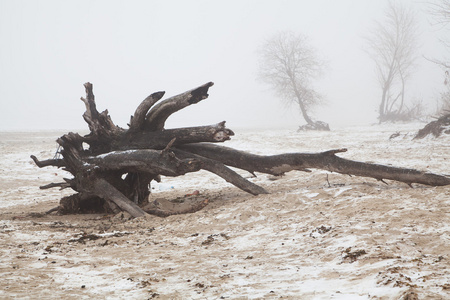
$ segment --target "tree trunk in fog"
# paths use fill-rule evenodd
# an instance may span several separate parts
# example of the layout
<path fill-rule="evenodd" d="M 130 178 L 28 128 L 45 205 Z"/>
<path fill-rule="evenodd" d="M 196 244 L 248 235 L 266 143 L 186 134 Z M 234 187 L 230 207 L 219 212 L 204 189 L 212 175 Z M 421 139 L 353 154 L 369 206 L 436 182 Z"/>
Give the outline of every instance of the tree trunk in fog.
<path fill-rule="evenodd" d="M 379 107 L 379 122 L 391 121 L 395 121 L 404 119 L 406 114 L 402 111 L 403 107 L 403 102 L 399 105 L 394 105 L 395 100 L 390 97 L 405 92 L 406 82 L 407 77 L 412 73 L 418 47 L 418 39 L 417 22 L 412 11 L 402 4 L 393 2 L 389 2 L 384 14 L 385 19 L 381 22 L 376 22 L 373 29 L 366 38 L 368 45 L 368 52 L 376 66 L 376 70 L 382 93 L 381 100 Z"/>
<path fill-rule="evenodd" d="M 97 111 L 92 84 L 85 83 L 86 97 L 81 99 L 87 107 L 83 117 L 89 126 L 90 134 L 83 136 L 72 132 L 59 137 L 56 142 L 61 146 L 60 158 L 41 161 L 34 156 L 31 156 L 38 167 L 54 166 L 65 170 L 72 174 L 73 178 L 66 178 L 64 182 L 50 184 L 40 187 L 44 189 L 57 187 L 73 189 L 76 193 L 60 200 L 59 213 L 109 212 L 116 213 L 124 210 L 136 218 L 150 214 L 162 216 L 196 211 L 206 206 L 209 201 L 196 195 L 183 204 L 164 203 L 156 201 L 148 202 L 151 180 L 160 181 L 161 175 L 175 177 L 203 169 L 215 174 L 239 188 L 254 195 L 269 193 L 266 189 L 246 179 L 229 167 L 238 168 L 252 173 L 259 172 L 278 176 L 293 170 L 310 172 L 311 167 L 340 173 L 374 178 L 378 180 L 389 179 L 404 182 L 408 184 L 417 183 L 432 185 L 450 185 L 450 177 L 408 169 L 358 162 L 341 158 L 335 155 L 347 149 L 332 150 L 319 153 L 295 153 L 267 156 L 262 156 L 216 145 L 228 140 L 234 135 L 233 131 L 225 127 L 225 121 L 214 125 L 173 129 L 164 129 L 167 118 L 176 111 L 208 98 L 208 89 L 214 84 L 210 82 L 199 87 L 157 103 L 163 96 L 165 92 L 157 92 L 144 99 L 131 118 L 128 130 L 115 125 L 105 109 L 101 114 Z"/>
<path fill-rule="evenodd" d="M 385 116 L 385 110 L 386 102 L 387 92 L 388 88 L 386 86 L 384 87 L 383 88 L 381 102 L 379 108 L 379 123 L 382 124 L 380 123 L 384 122 Z"/>
<path fill-rule="evenodd" d="M 314 124 L 313 120 L 309 117 L 308 113 L 302 99 L 297 90 L 298 89 L 295 89 L 296 91 L 297 102 L 299 106 L 300 110 L 301 113 L 304 119 L 307 123 L 307 124 L 312 125 Z"/>

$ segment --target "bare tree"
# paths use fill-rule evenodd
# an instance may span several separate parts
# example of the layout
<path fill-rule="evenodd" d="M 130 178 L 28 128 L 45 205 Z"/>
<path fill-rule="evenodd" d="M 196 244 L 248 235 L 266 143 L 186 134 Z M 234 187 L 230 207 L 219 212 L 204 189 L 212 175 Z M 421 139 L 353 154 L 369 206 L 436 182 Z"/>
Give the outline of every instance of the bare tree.
<path fill-rule="evenodd" d="M 444 32 L 444 39 L 439 39 L 449 53 L 450 51 L 450 39 L 448 38 L 448 34 L 450 22 L 450 0 L 441 0 L 437 1 L 428 3 L 429 8 L 428 12 L 431 16 L 433 20 L 431 23 L 435 26 L 439 26 Z M 446 71 L 446 79 L 445 83 L 447 84 L 448 76 L 448 69 L 450 69 L 450 58 L 448 57 L 438 59 L 427 59 L 437 64 L 441 67 Z"/>
<path fill-rule="evenodd" d="M 446 48 L 447 52 L 450 52 L 450 39 L 448 38 L 448 34 L 450 22 L 450 0 L 441 0 L 429 3 L 429 13 L 432 17 L 434 21 L 434 25 L 440 26 L 444 33 L 444 38 L 440 40 Z M 450 69 L 450 58 L 448 56 L 442 60 L 431 60 L 436 63 L 442 67 L 446 70 L 446 77 L 448 77 L 448 69 Z"/>
<path fill-rule="evenodd" d="M 377 76 L 382 92 L 379 108 L 379 122 L 392 121 L 410 118 L 410 113 L 405 103 L 405 95 L 406 83 L 412 74 L 418 46 L 417 39 L 418 35 L 416 21 L 413 12 L 400 4 L 390 1 L 385 11 L 385 19 L 381 22 L 376 22 L 374 27 L 366 39 L 368 43 L 368 53 L 375 63 Z"/>
<path fill-rule="evenodd" d="M 440 1 L 430 2 L 429 5 L 429 13 L 432 17 L 434 21 L 434 25 L 441 27 L 440 29 L 444 31 L 444 38 L 440 40 L 444 46 L 447 53 L 447 57 L 436 59 L 427 59 L 441 67 L 444 71 L 444 77 L 445 75 L 444 83 L 446 87 L 445 91 L 441 93 L 441 97 L 440 102 L 438 105 L 437 114 L 440 115 L 450 114 L 450 81 L 449 83 L 450 75 L 449 71 L 450 69 L 450 41 L 448 32 L 450 29 L 450 0 L 438 0 Z"/>
<path fill-rule="evenodd" d="M 450 0 L 439 0 L 434 2 L 430 2 L 431 9 L 430 12 L 434 17 L 438 24 L 442 24 L 445 26 L 449 24 L 450 22 Z"/>
<path fill-rule="evenodd" d="M 280 32 L 266 40 L 260 49 L 260 60 L 259 77 L 273 88 L 281 98 L 285 100 L 288 104 L 297 104 L 302 115 L 308 125 L 300 127 L 302 129 L 329 130 L 328 124 L 320 121 L 314 121 L 311 117 L 310 113 L 312 107 L 321 103 L 322 98 L 320 94 L 316 92 L 312 86 L 312 80 L 321 75 L 323 63 L 319 60 L 316 54 L 316 50 L 310 45 L 306 36 L 289 32 Z"/>

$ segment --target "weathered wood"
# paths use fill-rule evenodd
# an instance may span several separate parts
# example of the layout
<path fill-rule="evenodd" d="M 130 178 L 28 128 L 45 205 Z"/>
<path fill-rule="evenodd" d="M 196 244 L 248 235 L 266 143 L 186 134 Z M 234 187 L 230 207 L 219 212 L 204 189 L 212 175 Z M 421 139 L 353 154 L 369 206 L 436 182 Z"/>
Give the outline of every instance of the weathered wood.
<path fill-rule="evenodd" d="M 429 123 L 423 128 L 418 131 L 414 138 L 415 139 L 421 139 L 430 134 L 434 136 L 435 137 L 439 137 L 443 133 L 450 134 L 450 112 L 444 115 L 443 115 L 436 120 Z"/>
<path fill-rule="evenodd" d="M 117 142 L 112 145 L 112 150 L 144 149 L 164 149 L 171 140 L 175 139 L 174 146 L 186 144 L 190 143 L 209 142 L 215 143 L 220 142 L 224 142 L 230 139 L 234 135 L 233 131 L 225 127 L 225 121 L 224 121 L 217 124 L 208 126 L 190 127 L 164 130 L 162 131 L 147 131 L 139 132 L 139 134 L 126 134 L 122 137 L 119 137 Z"/>
<path fill-rule="evenodd" d="M 224 164 L 217 160 L 211 159 L 204 157 L 191 153 L 177 149 L 174 149 L 175 154 L 179 157 L 187 158 L 192 158 L 201 163 L 201 168 L 217 175 L 223 178 L 228 182 L 245 191 L 253 195 L 264 194 L 268 194 L 268 192 L 263 188 L 247 180 L 234 171 L 224 165 Z"/>
<path fill-rule="evenodd" d="M 207 126 L 203 126 L 180 128 L 157 131 L 137 130 L 139 131 L 117 131 L 106 138 L 104 136 L 100 137 L 97 135 L 90 135 L 83 137 L 79 137 L 78 143 L 81 145 L 82 142 L 89 144 L 89 154 L 95 155 L 118 150 L 141 149 L 155 149 L 160 150 L 165 148 L 172 139 L 176 139 L 174 145 L 180 145 L 189 143 L 210 142 L 214 143 L 228 141 L 235 132 L 225 127 L 225 121 L 216 124 Z"/>
<path fill-rule="evenodd" d="M 37 156 L 31 155 L 30 157 L 39 168 L 45 167 L 48 166 L 64 167 L 65 165 L 64 161 L 61 159 L 56 159 L 40 160 L 35 157 Z"/>
<path fill-rule="evenodd" d="M 174 203 L 165 199 L 156 199 L 144 207 L 143 206 L 143 210 L 149 214 L 154 215 L 161 217 L 166 217 L 180 214 L 193 213 L 198 211 L 202 209 L 208 205 L 208 199 L 197 201 L 193 203 Z"/>
<path fill-rule="evenodd" d="M 93 183 L 94 189 L 95 194 L 104 199 L 108 201 L 114 202 L 118 207 L 127 212 L 134 217 L 141 217 L 146 215 L 146 212 L 126 197 L 112 185 L 103 179 L 99 178 Z"/>
<path fill-rule="evenodd" d="M 156 105 L 151 109 L 147 115 L 146 120 L 145 131 L 153 131 L 160 130 L 164 129 L 165 122 L 169 116 L 175 112 L 180 110 L 190 105 L 195 104 L 207 98 L 208 96 L 208 91 L 209 87 L 213 86 L 214 82 L 209 82 L 201 86 L 186 92 L 175 96 L 165 100 Z"/>
<path fill-rule="evenodd" d="M 119 128 L 115 126 L 110 117 L 107 110 L 106 110 L 101 113 L 100 114 L 97 110 L 95 102 L 95 97 L 93 93 L 93 85 L 87 81 L 84 85 L 86 92 L 86 98 L 80 98 L 85 103 L 86 111 L 83 115 L 84 120 L 88 123 L 91 133 L 100 135 L 109 134 L 119 129 Z"/>
<path fill-rule="evenodd" d="M 200 170 L 200 163 L 193 159 L 180 160 L 173 154 L 158 150 L 141 149 L 137 150 L 116 151 L 107 153 L 93 157 L 87 157 L 82 160 L 88 164 L 86 167 L 92 169 L 97 168 L 103 172 L 113 170 L 121 170 L 125 173 L 132 172 L 156 174 L 167 176 L 178 176 L 183 175 L 189 172 L 194 172 Z"/>
<path fill-rule="evenodd" d="M 57 143 L 62 147 L 60 152 L 63 157 L 64 165 L 66 170 L 72 173 L 79 169 L 82 169 L 83 167 L 82 157 L 84 152 L 82 142 L 83 144 L 83 137 L 76 133 L 70 132 L 57 139 Z"/>
<path fill-rule="evenodd" d="M 70 188 L 71 186 L 72 185 L 66 182 L 61 182 L 59 183 L 52 183 L 38 187 L 41 189 L 47 189 L 56 187 L 60 187 L 61 190 L 66 188 Z"/>
<path fill-rule="evenodd" d="M 304 171 L 310 168 L 321 169 L 339 173 L 364 177 L 370 177 L 379 180 L 388 179 L 403 182 L 408 184 L 417 183 L 435 186 L 450 185 L 450 178 L 446 176 L 428 173 L 412 169 L 387 166 L 354 161 L 338 157 L 336 153 L 348 151 L 345 149 L 332 150 L 320 153 L 294 153 L 266 156 L 256 155 L 226 147 L 209 144 L 192 144 L 178 147 L 184 150 L 225 164 L 252 172 L 258 172 L 276 175 L 280 175 L 293 170 L 299 170 Z"/>
<path fill-rule="evenodd" d="M 133 116 L 132 116 L 130 121 L 128 133 L 130 133 L 138 131 L 142 129 L 145 124 L 146 115 L 151 107 L 164 96 L 165 92 L 164 91 L 160 91 L 152 94 L 142 101 L 140 105 L 137 108 Z"/>

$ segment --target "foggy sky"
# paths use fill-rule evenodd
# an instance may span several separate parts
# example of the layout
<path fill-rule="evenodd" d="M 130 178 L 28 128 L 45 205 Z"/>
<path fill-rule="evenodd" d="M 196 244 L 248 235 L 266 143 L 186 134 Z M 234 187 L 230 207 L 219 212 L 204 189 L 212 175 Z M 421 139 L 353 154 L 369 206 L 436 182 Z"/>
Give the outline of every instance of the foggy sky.
<path fill-rule="evenodd" d="M 294 129 L 304 123 L 297 107 L 286 108 L 269 87 L 257 80 L 258 58 L 257 50 L 266 38 L 279 31 L 288 30 L 305 34 L 327 65 L 323 78 L 315 83 L 317 90 L 323 94 L 328 106 L 315 108 L 313 118 L 329 122 L 331 127 L 352 124 L 368 124 L 377 122 L 377 109 L 381 93 L 377 83 L 373 64 L 364 50 L 364 36 L 376 20 L 381 20 L 387 0 L 323 0 L 309 1 L 289 0 L 166 1 L 114 1 L 110 0 L 68 1 L 0 0 L 0 130 L 77 129 L 88 128 L 81 116 L 86 109 L 79 98 L 85 95 L 83 82 L 93 82 L 98 111 L 108 110 L 114 122 L 124 128 L 139 103 L 151 93 L 164 90 L 169 97 L 211 81 L 216 84 L 210 88 L 208 99 L 175 114 L 168 120 L 167 127 L 179 127 L 214 124 L 226 120 L 229 128 L 256 127 L 289 127 Z M 420 56 L 417 62 L 417 70 L 407 88 L 407 97 L 420 97 L 434 108 L 439 94 L 443 89 L 443 71 Z M 432 58 L 443 58 L 444 50 L 438 39 L 442 33 L 439 28 L 433 27 L 424 3 L 404 0 L 416 11 L 421 33 L 421 55 Z"/>

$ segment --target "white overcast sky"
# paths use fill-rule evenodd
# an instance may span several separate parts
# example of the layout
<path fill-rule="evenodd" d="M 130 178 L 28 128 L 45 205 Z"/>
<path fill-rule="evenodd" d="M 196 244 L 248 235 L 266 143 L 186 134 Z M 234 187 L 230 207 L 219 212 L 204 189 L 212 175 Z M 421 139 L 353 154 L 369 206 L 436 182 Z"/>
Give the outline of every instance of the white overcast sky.
<path fill-rule="evenodd" d="M 212 124 L 225 120 L 229 128 L 256 127 L 296 127 L 304 123 L 296 107 L 286 108 L 269 88 L 257 80 L 258 58 L 257 51 L 264 39 L 279 31 L 289 30 L 307 35 L 319 54 L 328 64 L 323 78 L 316 83 L 317 90 L 323 94 L 329 105 L 315 109 L 314 118 L 328 122 L 332 126 L 375 123 L 380 91 L 377 84 L 373 64 L 364 50 L 364 36 L 376 20 L 381 20 L 387 0 L 276 0 L 178 1 L 92 0 L 88 1 L 12 0 L 0 0 L 0 130 L 82 129 L 87 127 L 82 118 L 85 107 L 79 99 L 85 95 L 83 82 L 93 82 L 98 111 L 108 109 L 113 121 L 123 128 L 138 104 L 150 93 L 165 90 L 167 97 L 180 93 L 210 81 L 216 84 L 210 88 L 208 99 L 173 115 L 168 122 L 168 127 L 180 127 Z M 418 59 L 416 72 L 409 87 L 409 97 L 420 97 L 432 107 L 443 88 L 443 71 L 423 58 Z M 433 26 L 423 1 L 403 0 L 415 10 L 419 23 L 422 47 L 419 54 L 437 59 L 446 55 L 438 39 L 442 37 L 442 30 Z"/>

